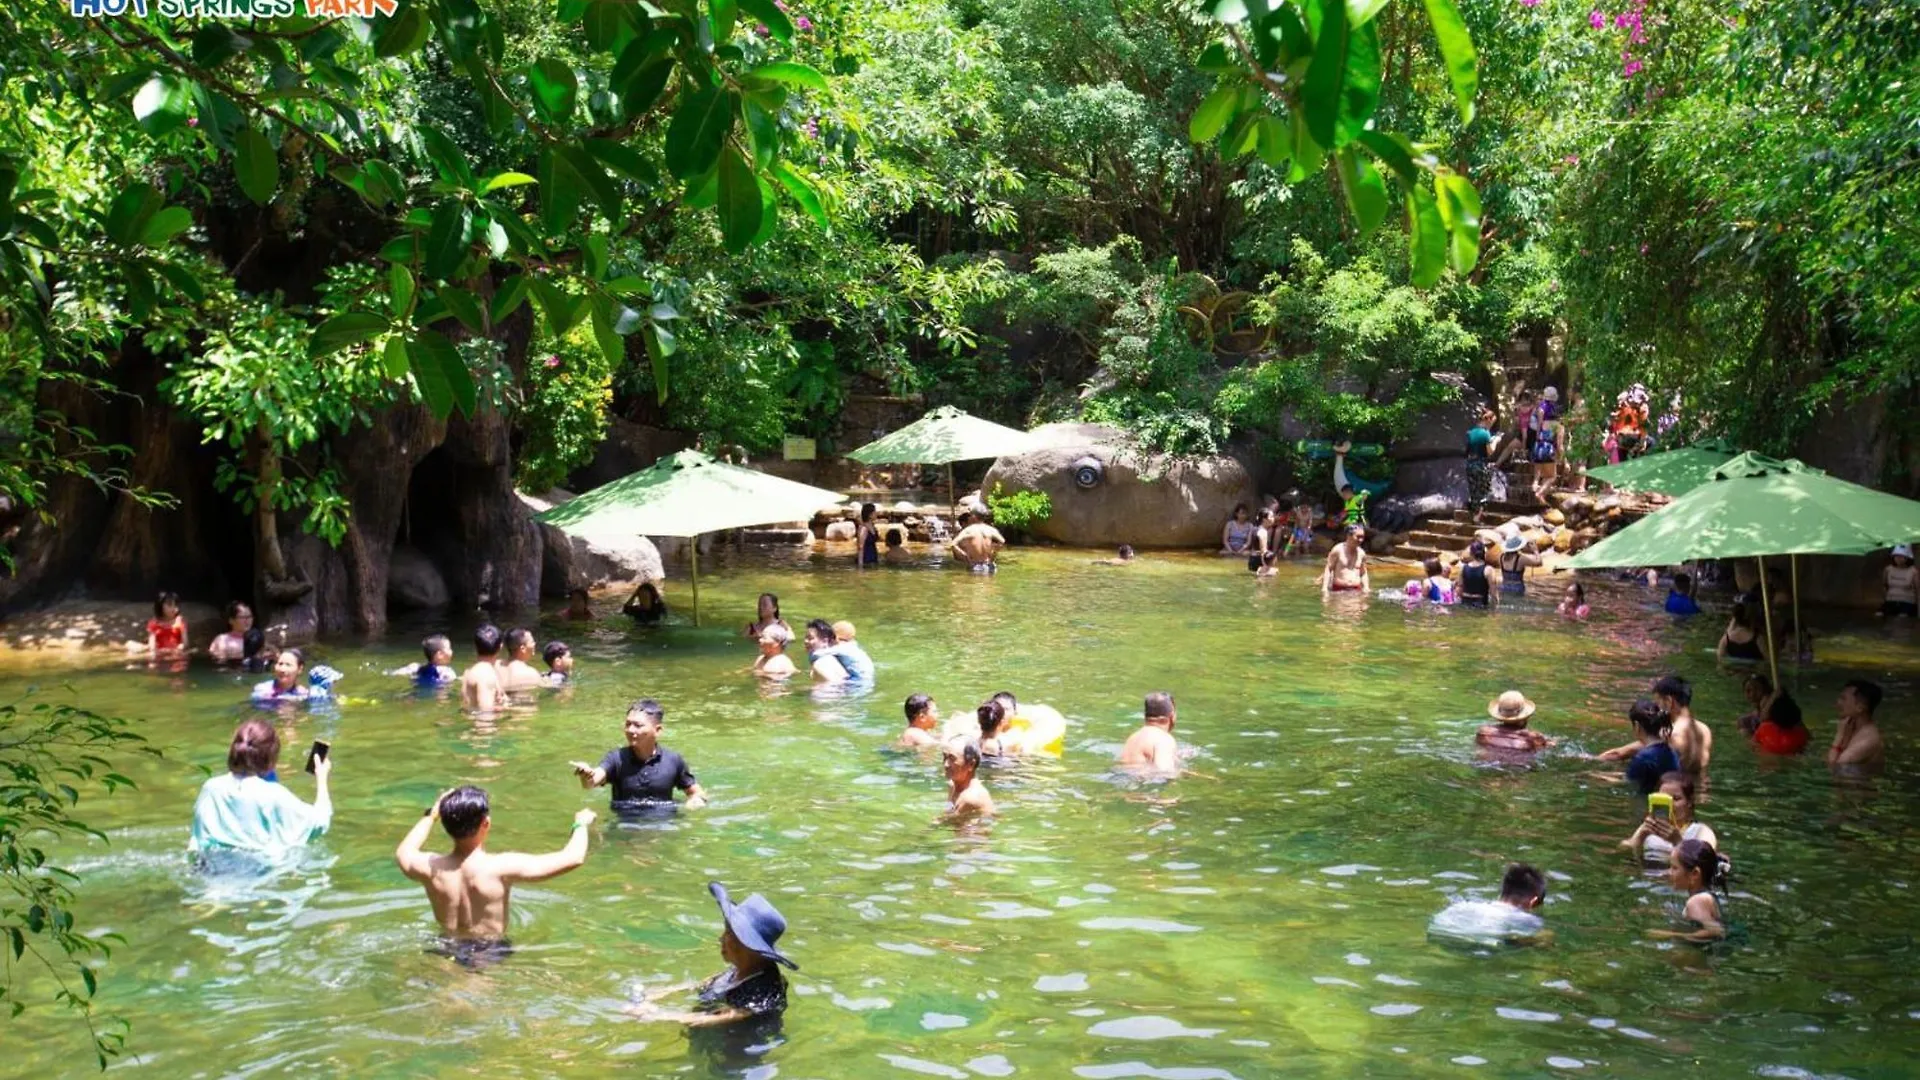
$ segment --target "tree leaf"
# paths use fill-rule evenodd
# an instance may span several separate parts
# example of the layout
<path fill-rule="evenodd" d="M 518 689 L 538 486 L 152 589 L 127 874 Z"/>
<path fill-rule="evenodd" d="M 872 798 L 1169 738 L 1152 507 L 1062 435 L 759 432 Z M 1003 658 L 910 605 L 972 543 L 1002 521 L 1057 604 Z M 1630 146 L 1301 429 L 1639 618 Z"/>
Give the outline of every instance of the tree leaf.
<path fill-rule="evenodd" d="M 794 32 L 794 25 L 788 17 L 773 0 L 738 0 L 739 8 L 766 25 L 771 36 L 778 41 L 784 43 L 791 43 Z"/>
<path fill-rule="evenodd" d="M 1216 86 L 1200 103 L 1190 117 L 1189 126 L 1189 138 L 1196 143 L 1206 143 L 1217 137 L 1241 107 L 1243 84 L 1235 81 Z"/>
<path fill-rule="evenodd" d="M 1298 182 L 1318 172 L 1325 163 L 1325 150 L 1313 137 L 1307 128 L 1303 110 L 1293 110 L 1290 120 L 1293 150 L 1292 163 L 1289 170 L 1289 182 Z"/>
<path fill-rule="evenodd" d="M 791 198 L 823 229 L 830 229 L 830 222 L 818 190 L 812 181 L 792 168 L 785 161 L 775 161 L 772 171 L 775 177 Z"/>
<path fill-rule="evenodd" d="M 408 4 L 394 15 L 376 23 L 374 49 L 376 57 L 389 58 L 408 55 L 424 46 L 432 28 L 426 15 L 416 2 Z"/>
<path fill-rule="evenodd" d="M 1425 0 L 1426 12 L 1434 29 L 1440 53 L 1448 74 L 1462 123 L 1471 123 L 1474 116 L 1474 101 L 1477 91 L 1477 55 L 1464 19 L 1454 0 Z"/>
<path fill-rule="evenodd" d="M 536 110 L 549 124 L 564 125 L 570 123 L 577 104 L 578 83 L 576 74 L 571 66 L 553 57 L 546 57 L 539 60 L 528 69 L 528 78 Z"/>
<path fill-rule="evenodd" d="M 1386 5 L 1389 0 L 1345 0 L 1348 26 L 1356 28 L 1370 22 Z"/>
<path fill-rule="evenodd" d="M 587 5 L 580 21 L 590 48 L 618 55 L 620 51 L 642 35 L 640 8 L 635 4 L 621 0 L 595 0 Z"/>
<path fill-rule="evenodd" d="M 620 190 L 594 158 L 576 145 L 561 145 L 554 148 L 556 176 L 570 171 L 587 192 L 595 198 L 610 221 L 619 221 L 622 198 Z"/>
<path fill-rule="evenodd" d="M 435 416 L 444 419 L 456 405 L 464 416 L 471 416 L 477 404 L 477 388 L 467 367 L 456 346 L 443 334 L 430 329 L 419 331 L 408 347 L 411 369 L 415 382 L 428 406 Z"/>
<path fill-rule="evenodd" d="M 586 194 L 584 185 L 571 168 L 559 162 L 555 148 L 550 147 L 542 152 L 538 165 L 542 223 L 549 234 L 562 234 L 578 219 L 580 205 Z"/>
<path fill-rule="evenodd" d="M 1285 164 L 1292 154 L 1292 143 L 1289 125 L 1278 117 L 1263 113 L 1257 120 L 1255 128 L 1255 147 L 1261 160 L 1271 167 L 1279 167 Z"/>
<path fill-rule="evenodd" d="M 660 178 L 656 170 L 641 154 L 624 144 L 611 139 L 594 138 L 585 140 L 584 148 L 593 158 L 618 174 L 650 191 L 660 185 Z"/>
<path fill-rule="evenodd" d="M 480 185 L 480 193 L 484 194 L 505 188 L 536 183 L 536 178 L 525 173 L 509 171 L 495 174 L 486 178 Z"/>
<path fill-rule="evenodd" d="M 463 325 L 476 334 L 486 333 L 486 324 L 481 312 L 477 297 L 467 289 L 455 287 L 443 287 L 437 291 L 437 296 Z"/>
<path fill-rule="evenodd" d="M 737 21 L 738 11 L 737 0 L 708 0 L 710 28 L 713 42 L 717 45 L 724 42 L 731 36 Z"/>
<path fill-rule="evenodd" d="M 1331 2 L 1324 6 L 1321 29 L 1302 89 L 1302 106 L 1310 133 L 1324 149 L 1338 149 L 1359 136 L 1377 108 L 1381 81 L 1381 63 L 1377 28 L 1372 22 L 1358 27 L 1348 26 L 1345 3 Z"/>
<path fill-rule="evenodd" d="M 1390 168 L 1404 187 L 1418 182 L 1417 169 L 1409 149 L 1394 137 L 1375 131 L 1362 132 L 1357 141 Z"/>
<path fill-rule="evenodd" d="M 675 111 L 665 139 L 665 160 L 672 175 L 683 180 L 698 176 L 713 168 L 725 139 L 732 127 L 737 109 L 737 94 L 732 90 L 710 87 L 686 96 Z"/>
<path fill-rule="evenodd" d="M 527 299 L 529 282 L 526 274 L 518 274 L 504 280 L 496 291 L 489 308 L 489 314 L 492 324 L 497 327 L 513 314 Z"/>
<path fill-rule="evenodd" d="M 475 188 L 475 177 L 465 154 L 453 140 L 443 132 L 434 127 L 422 127 L 419 132 L 427 155 L 434 165 L 440 179 L 446 182 L 468 190 Z"/>
<path fill-rule="evenodd" d="M 210 71 L 251 46 L 251 41 L 234 32 L 231 28 L 219 23 L 208 23 L 195 31 L 192 37 L 191 50 L 194 63 L 199 67 Z"/>
<path fill-rule="evenodd" d="M 389 268 L 390 308 L 395 317 L 404 318 L 412 304 L 416 290 L 414 278 L 407 266 L 400 264 L 394 264 Z"/>
<path fill-rule="evenodd" d="M 330 317 L 312 332 L 309 345 L 309 358 L 318 359 L 351 346 L 370 340 L 389 330 L 391 324 L 385 316 L 364 312 L 347 312 Z"/>
<path fill-rule="evenodd" d="M 149 218 L 141 232 L 140 243 L 148 247 L 161 247 L 193 225 L 191 212 L 181 206 L 169 206 L 158 211 Z"/>
<path fill-rule="evenodd" d="M 670 330 L 656 322 L 649 322 L 643 332 L 644 339 L 650 359 L 655 381 L 657 401 L 663 404 L 667 400 L 669 388 L 669 358 L 677 348 L 676 338 Z"/>
<path fill-rule="evenodd" d="M 1237 73 L 1240 69 L 1238 62 L 1229 54 L 1225 43 L 1215 41 L 1205 47 L 1196 62 L 1197 69 L 1202 73 L 1220 75 Z"/>
<path fill-rule="evenodd" d="M 1466 275 L 1472 271 L 1479 257 L 1482 213 L 1481 203 L 1477 192 L 1466 178 L 1457 174 L 1445 173 L 1435 177 L 1437 201 L 1449 233 L 1448 264 L 1457 274 Z"/>
<path fill-rule="evenodd" d="M 675 62 L 671 56 L 654 58 L 645 63 L 626 72 L 616 72 L 609 86 L 620 98 L 623 114 L 629 119 L 641 117 L 651 110 L 660 97 L 674 70 Z M 628 51 L 633 52 L 640 45 L 629 45 Z"/>
<path fill-rule="evenodd" d="M 549 330 L 555 337 L 562 337 L 577 323 L 584 312 L 585 298 L 572 296 L 550 282 L 536 280 L 530 284 L 531 294 L 547 319 Z"/>
<path fill-rule="evenodd" d="M 610 297 L 603 294 L 596 294 L 592 301 L 592 325 L 594 336 L 609 364 L 617 369 L 625 363 L 625 339 L 615 331 L 615 310 L 630 312 L 624 305 L 620 305 Z"/>
<path fill-rule="evenodd" d="M 733 144 L 728 144 L 723 150 L 719 161 L 717 210 L 721 222 L 723 242 L 729 251 L 739 252 L 749 246 L 762 223 L 763 207 L 758 180 L 752 165 Z"/>
<path fill-rule="evenodd" d="M 1426 288 L 1438 283 L 1446 268 L 1448 235 L 1433 196 L 1425 188 L 1416 186 L 1407 192 L 1406 203 L 1408 215 L 1408 238 L 1412 282 L 1417 287 Z"/>
<path fill-rule="evenodd" d="M 150 135 L 162 135 L 184 124 L 190 102 L 189 83 L 170 75 L 154 75 L 145 82 L 136 93 L 132 101 L 132 112 L 139 126 Z"/>
<path fill-rule="evenodd" d="M 239 187 L 250 200 L 260 205 L 269 204 L 278 185 L 280 169 L 278 155 L 267 136 L 257 128 L 249 126 L 240 130 L 235 141 L 235 153 L 234 168 Z"/>
<path fill-rule="evenodd" d="M 1370 234 L 1383 221 L 1388 209 L 1388 194 L 1384 180 L 1368 159 L 1361 156 L 1352 146 L 1337 152 L 1336 167 L 1350 207 L 1363 235 Z"/>
<path fill-rule="evenodd" d="M 805 64 L 787 61 L 780 61 L 760 65 L 747 72 L 748 77 L 810 90 L 825 92 L 829 89 L 826 79 L 818 70 Z"/>
<path fill-rule="evenodd" d="M 383 350 L 384 367 L 389 378 L 397 380 L 403 378 L 408 374 L 410 367 L 406 343 L 403 337 L 396 335 L 389 338 Z"/>
<path fill-rule="evenodd" d="M 455 199 L 445 199 L 434 210 L 423 250 L 425 274 L 433 278 L 447 278 L 456 273 L 467 251 L 467 236 L 471 221 L 471 213 L 465 205 Z"/>
<path fill-rule="evenodd" d="M 125 189 L 111 202 L 104 224 L 108 238 L 119 244 L 130 247 L 139 241 L 149 220 L 163 205 L 163 199 L 159 192 L 149 184 L 139 183 Z"/>

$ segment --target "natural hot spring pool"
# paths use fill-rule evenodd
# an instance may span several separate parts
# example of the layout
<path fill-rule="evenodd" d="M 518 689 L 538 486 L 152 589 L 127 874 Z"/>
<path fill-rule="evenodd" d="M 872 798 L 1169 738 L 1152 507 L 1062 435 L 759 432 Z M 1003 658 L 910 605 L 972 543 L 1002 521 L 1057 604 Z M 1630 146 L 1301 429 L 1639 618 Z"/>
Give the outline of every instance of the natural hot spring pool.
<path fill-rule="evenodd" d="M 1920 651 L 1909 629 L 1834 627 L 1796 688 L 1823 747 L 1840 681 L 1864 673 L 1887 685 L 1888 774 L 1874 783 L 1836 784 L 1818 759 L 1763 764 L 1737 739 L 1738 679 L 1715 668 L 1713 618 L 1675 627 L 1645 590 L 1597 587 L 1593 623 L 1574 628 L 1543 607 L 1496 615 L 1323 608 L 1302 567 L 1258 588 L 1232 560 L 1153 557 L 1125 570 L 1090 565 L 1090 553 L 1017 550 L 991 580 L 932 568 L 853 573 L 843 559 L 722 558 L 701 589 L 712 626 L 632 631 L 614 614 L 591 629 L 538 623 L 576 646 L 580 685 L 527 713 L 480 725 L 376 672 L 414 658 L 424 625 L 401 625 L 380 642 L 324 644 L 318 657 L 348 673 L 348 706 L 283 726 L 282 774 L 306 798 L 299 753 L 316 734 L 335 742 L 335 829 L 298 869 L 248 889 L 206 884 L 183 857 L 193 795 L 245 710 L 243 679 L 202 666 L 176 676 L 114 666 L 0 674 L 0 695 L 67 682 L 82 705 L 140 718 L 168 760 L 129 763 L 140 790 L 83 806 L 113 841 L 59 853 L 85 877 L 82 926 L 127 936 L 105 973 L 102 1005 L 133 1022 L 125 1070 L 165 1076 L 651 1075 L 1239 1078 L 1464 1075 L 1912 1076 L 1920 1040 L 1919 758 L 1912 729 Z M 589 862 L 575 874 L 515 892 L 512 959 L 477 975 L 423 951 L 433 929 L 422 893 L 393 866 L 390 852 L 435 793 L 457 781 L 484 784 L 495 796 L 494 847 L 547 850 L 564 841 L 572 811 L 607 799 L 578 789 L 565 764 L 618 746 L 623 704 L 645 694 L 667 704 L 667 744 L 685 753 L 714 802 L 705 811 L 638 829 L 596 823 Z M 1719 733 L 1704 818 L 1739 865 L 1730 915 L 1747 925 L 1746 943 L 1704 950 L 1647 940 L 1674 900 L 1614 846 L 1636 820 L 1635 802 L 1570 754 L 1622 742 L 1624 706 L 1667 667 L 1697 681 L 1696 713 Z M 799 961 L 782 1044 L 756 1058 L 618 1015 L 635 983 L 706 975 L 719 968 L 708 879 L 772 897 L 792 924 L 782 946 Z M 1002 687 L 1063 710 L 1074 722 L 1063 760 L 987 777 L 1003 816 L 977 831 L 936 824 L 944 793 L 932 765 L 884 751 L 916 689 L 957 710 Z M 881 669 L 876 693 L 846 700 L 755 686 L 739 629 L 761 588 L 779 592 L 788 617 L 852 618 Z M 1429 944 L 1423 927 L 1451 895 L 1492 889 L 1510 858 L 1550 870 L 1553 946 L 1476 957 Z M 1116 783 L 1107 764 L 1150 689 L 1173 690 L 1196 775 L 1159 788 Z M 1511 685 L 1540 702 L 1534 726 L 1565 741 L 1530 770 L 1477 765 L 1470 740 L 1490 698 Z M 5 1076 L 83 1075 L 94 1069 L 75 1020 L 43 1008 L 5 1025 Z"/>

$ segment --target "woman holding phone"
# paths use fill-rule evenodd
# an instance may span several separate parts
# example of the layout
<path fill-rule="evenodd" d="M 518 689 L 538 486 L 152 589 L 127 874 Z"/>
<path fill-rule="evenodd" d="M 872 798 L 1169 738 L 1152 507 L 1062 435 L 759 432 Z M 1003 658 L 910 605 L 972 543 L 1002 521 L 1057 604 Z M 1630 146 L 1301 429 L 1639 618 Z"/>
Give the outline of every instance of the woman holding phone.
<path fill-rule="evenodd" d="M 1620 845 L 1637 850 L 1647 862 L 1665 866 L 1675 845 L 1687 840 L 1701 840 L 1718 850 L 1720 842 L 1714 830 L 1694 817 L 1696 785 L 1692 774 L 1675 771 L 1660 776 L 1659 791 L 1649 796 L 1648 814 L 1633 835 Z"/>
<path fill-rule="evenodd" d="M 315 800 L 310 806 L 273 778 L 280 747 L 274 725 L 263 719 L 248 719 L 236 729 L 227 754 L 227 772 L 212 777 L 203 784 L 195 803 L 189 849 L 201 856 L 220 850 L 240 851 L 269 858 L 280 856 L 324 834 L 330 826 L 332 810 L 328 787 L 331 766 L 330 757 L 316 753 L 310 765 L 315 778 Z"/>

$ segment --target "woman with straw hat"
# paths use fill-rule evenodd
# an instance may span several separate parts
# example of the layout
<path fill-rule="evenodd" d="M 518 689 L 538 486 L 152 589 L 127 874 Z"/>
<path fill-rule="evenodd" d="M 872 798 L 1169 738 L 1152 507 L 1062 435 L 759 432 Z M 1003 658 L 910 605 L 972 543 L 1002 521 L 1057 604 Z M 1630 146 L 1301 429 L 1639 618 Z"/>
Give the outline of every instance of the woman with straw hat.
<path fill-rule="evenodd" d="M 1552 740 L 1542 734 L 1528 729 L 1528 722 L 1536 710 L 1536 705 L 1519 690 L 1508 690 L 1488 704 L 1488 713 L 1497 723 L 1483 726 L 1478 730 L 1476 741 L 1478 745 L 1495 750 L 1531 753 L 1551 744 Z"/>

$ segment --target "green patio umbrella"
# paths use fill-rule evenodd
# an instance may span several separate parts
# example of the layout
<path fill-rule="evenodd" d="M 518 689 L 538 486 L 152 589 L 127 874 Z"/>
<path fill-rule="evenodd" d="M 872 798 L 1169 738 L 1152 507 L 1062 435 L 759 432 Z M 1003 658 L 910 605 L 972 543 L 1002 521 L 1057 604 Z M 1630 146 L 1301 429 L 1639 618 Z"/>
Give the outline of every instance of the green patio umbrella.
<path fill-rule="evenodd" d="M 1920 539 L 1920 503 L 1841 480 L 1796 460 L 1784 461 L 1744 452 L 1713 471 L 1709 481 L 1571 559 L 1565 566 L 1572 569 L 1672 565 L 1697 558 L 1759 558 L 1763 597 L 1768 595 L 1764 558 L 1770 555 L 1861 554 Z M 1772 651 L 1771 604 L 1765 603 L 1770 662 L 1778 679 Z M 1795 624 L 1798 628 L 1797 557 L 1794 567 Z"/>
<path fill-rule="evenodd" d="M 913 423 L 847 454 L 848 459 L 864 464 L 906 464 L 946 466 L 951 507 L 955 496 L 952 463 L 961 461 L 985 459 L 1045 448 L 1045 441 L 1022 431 L 978 418 L 951 406 L 942 406 L 932 410 Z"/>
<path fill-rule="evenodd" d="M 1735 458 L 1735 452 L 1724 444 L 1712 442 L 1647 455 L 1612 465 L 1588 469 L 1586 476 L 1600 480 L 1617 489 L 1659 493 L 1678 497 L 1709 481 L 1714 471 Z"/>
<path fill-rule="evenodd" d="M 599 487 L 535 516 L 535 520 L 584 538 L 653 535 L 691 538 L 710 532 L 783 521 L 808 520 L 821 509 L 844 501 L 844 495 L 716 460 L 692 449 L 666 456 L 647 468 Z M 691 549 L 695 625 L 699 622 L 697 543 Z"/>

